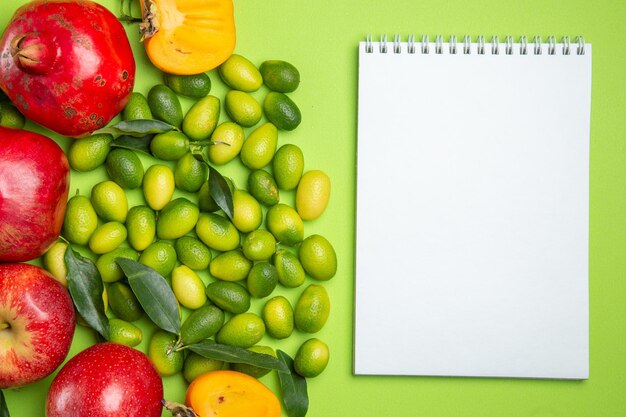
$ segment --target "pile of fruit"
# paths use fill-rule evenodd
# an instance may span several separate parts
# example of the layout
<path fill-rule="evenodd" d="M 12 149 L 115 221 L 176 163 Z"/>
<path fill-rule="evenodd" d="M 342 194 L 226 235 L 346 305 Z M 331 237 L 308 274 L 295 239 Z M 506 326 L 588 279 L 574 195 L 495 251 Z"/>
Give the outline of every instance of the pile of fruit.
<path fill-rule="evenodd" d="M 210 43 L 180 34 L 197 33 L 185 23 L 161 25 L 159 19 L 178 6 L 178 13 L 193 13 L 181 5 L 155 0 L 141 0 L 143 30 L 147 55 L 164 77 L 146 93 L 134 91 L 135 63 L 122 24 L 103 6 L 84 0 L 35 0 L 18 9 L 1 37 L 0 86 L 8 97 L 0 107 L 0 150 L 0 389 L 21 387 L 53 374 L 68 355 L 76 323 L 91 327 L 102 341 L 73 357 L 58 372 L 47 393 L 46 416 L 160 416 L 164 407 L 177 416 L 280 416 L 283 409 L 291 417 L 303 417 L 308 410 L 307 379 L 318 376 L 329 363 L 329 345 L 313 335 L 322 329 L 330 315 L 330 299 L 324 284 L 337 273 L 337 256 L 331 243 L 319 234 L 305 235 L 305 223 L 321 217 L 330 199 L 330 178 L 319 169 L 305 171 L 303 150 L 292 142 L 278 146 L 280 132 L 295 130 L 302 120 L 299 108 L 288 95 L 299 87 L 300 74 L 294 66 L 283 60 L 267 60 L 258 65 L 233 52 L 235 35 L 231 0 L 212 2 L 198 12 L 225 22 L 218 30 L 199 23 Z M 184 405 L 163 399 L 163 378 L 180 372 L 189 384 Z M 23 116 L 45 128 L 73 139 L 67 154 L 48 136 L 24 130 Z M 105 171 L 108 178 L 71 193 L 70 178 L 96 170 Z M 296 333 L 299 348 L 289 354 L 271 345 Z M 222 168 L 235 164 L 247 177 L 241 184 L 219 173 Z M 145 328 L 137 322 L 147 317 L 153 327 L 146 352 L 138 350 Z M 274 393 L 257 379 L 275 370 L 281 391 Z M 210 94 L 215 80 L 229 89 L 222 97 Z M 0 390 L 0 416 L 9 414 Z M 299 291 L 293 306 L 286 295 L 287 291 Z M 261 103 L 255 98 L 262 86 L 267 91 Z M 183 111 L 181 97 L 194 102 Z M 39 257 L 45 270 L 33 265 Z"/>

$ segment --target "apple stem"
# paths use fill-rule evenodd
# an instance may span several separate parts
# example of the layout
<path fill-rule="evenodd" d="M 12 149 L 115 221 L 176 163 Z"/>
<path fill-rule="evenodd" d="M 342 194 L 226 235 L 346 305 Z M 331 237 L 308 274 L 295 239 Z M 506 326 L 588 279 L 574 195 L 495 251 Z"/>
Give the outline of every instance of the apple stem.
<path fill-rule="evenodd" d="M 9 323 L 0 323 L 0 330 L 8 329 L 10 327 Z"/>

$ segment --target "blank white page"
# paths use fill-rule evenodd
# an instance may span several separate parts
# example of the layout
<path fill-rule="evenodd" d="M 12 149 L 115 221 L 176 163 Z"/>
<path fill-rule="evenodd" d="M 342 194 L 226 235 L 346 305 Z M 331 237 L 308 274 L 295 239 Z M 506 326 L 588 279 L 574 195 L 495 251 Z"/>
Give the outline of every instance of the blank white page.
<path fill-rule="evenodd" d="M 451 54 L 446 42 L 438 55 L 432 42 L 425 54 L 419 42 L 414 53 L 408 53 L 406 42 L 396 54 L 391 42 L 382 54 L 376 41 L 370 54 L 362 41 L 359 54 L 354 374 L 463 376 L 586 379 L 588 375 L 588 191 L 591 84 L 591 44 L 586 44 L 584 54 L 578 56 L 575 43 L 567 56 L 559 43 L 553 56 L 547 53 L 549 45 L 543 44 L 540 56 L 529 43 L 527 55 L 520 55 L 520 44 L 513 44 L 513 54 L 492 54 L 490 43 L 480 55 L 474 43 L 467 55 L 459 42 L 457 54 Z"/>

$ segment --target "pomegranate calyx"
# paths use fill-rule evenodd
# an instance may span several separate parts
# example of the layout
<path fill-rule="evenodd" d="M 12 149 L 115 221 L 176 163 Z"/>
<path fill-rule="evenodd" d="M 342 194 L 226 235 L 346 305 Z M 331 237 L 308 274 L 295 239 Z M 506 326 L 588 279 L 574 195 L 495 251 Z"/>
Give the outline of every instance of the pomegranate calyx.
<path fill-rule="evenodd" d="M 15 36 L 11 42 L 11 54 L 17 66 L 23 71 L 32 74 L 42 75 L 48 73 L 52 68 L 56 60 L 56 48 L 52 47 L 51 41 L 38 34 L 32 33 L 28 33 Z"/>

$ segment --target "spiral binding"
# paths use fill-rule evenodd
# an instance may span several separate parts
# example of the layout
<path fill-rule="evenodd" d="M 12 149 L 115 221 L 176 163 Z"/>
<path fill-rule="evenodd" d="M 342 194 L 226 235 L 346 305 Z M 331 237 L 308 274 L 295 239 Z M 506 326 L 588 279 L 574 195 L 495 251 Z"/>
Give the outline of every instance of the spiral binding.
<path fill-rule="evenodd" d="M 540 35 L 534 36 L 529 45 L 528 36 L 520 36 L 516 45 L 512 36 L 506 36 L 502 43 L 497 35 L 493 35 L 489 42 L 492 55 L 498 55 L 502 52 L 507 55 L 513 55 L 515 46 L 518 46 L 520 55 L 542 55 L 544 51 L 548 55 L 557 55 L 557 46 L 556 36 L 549 36 L 545 44 Z M 469 35 L 463 37 L 461 44 L 458 48 L 456 35 L 451 35 L 447 44 L 449 54 L 456 54 L 460 51 L 466 55 L 472 53 L 472 45 L 476 45 L 476 53 L 483 56 L 487 47 L 484 36 L 478 36 L 474 42 Z M 577 36 L 574 41 L 575 46 L 572 46 L 569 36 L 564 36 L 561 41 L 562 55 L 571 55 L 574 47 L 576 55 L 585 55 L 585 41 L 583 36 Z M 429 54 L 431 45 L 428 35 L 423 35 L 418 49 L 421 54 Z M 412 54 L 418 53 L 414 34 L 409 34 L 406 41 L 407 53 Z M 395 54 L 402 53 L 402 42 L 400 34 L 394 34 L 391 51 Z M 434 54 L 443 54 L 445 45 L 443 35 L 437 35 L 434 44 Z M 378 53 L 388 53 L 387 35 L 381 35 L 378 44 Z M 365 53 L 374 53 L 374 43 L 372 35 L 367 34 L 365 44 Z"/>

